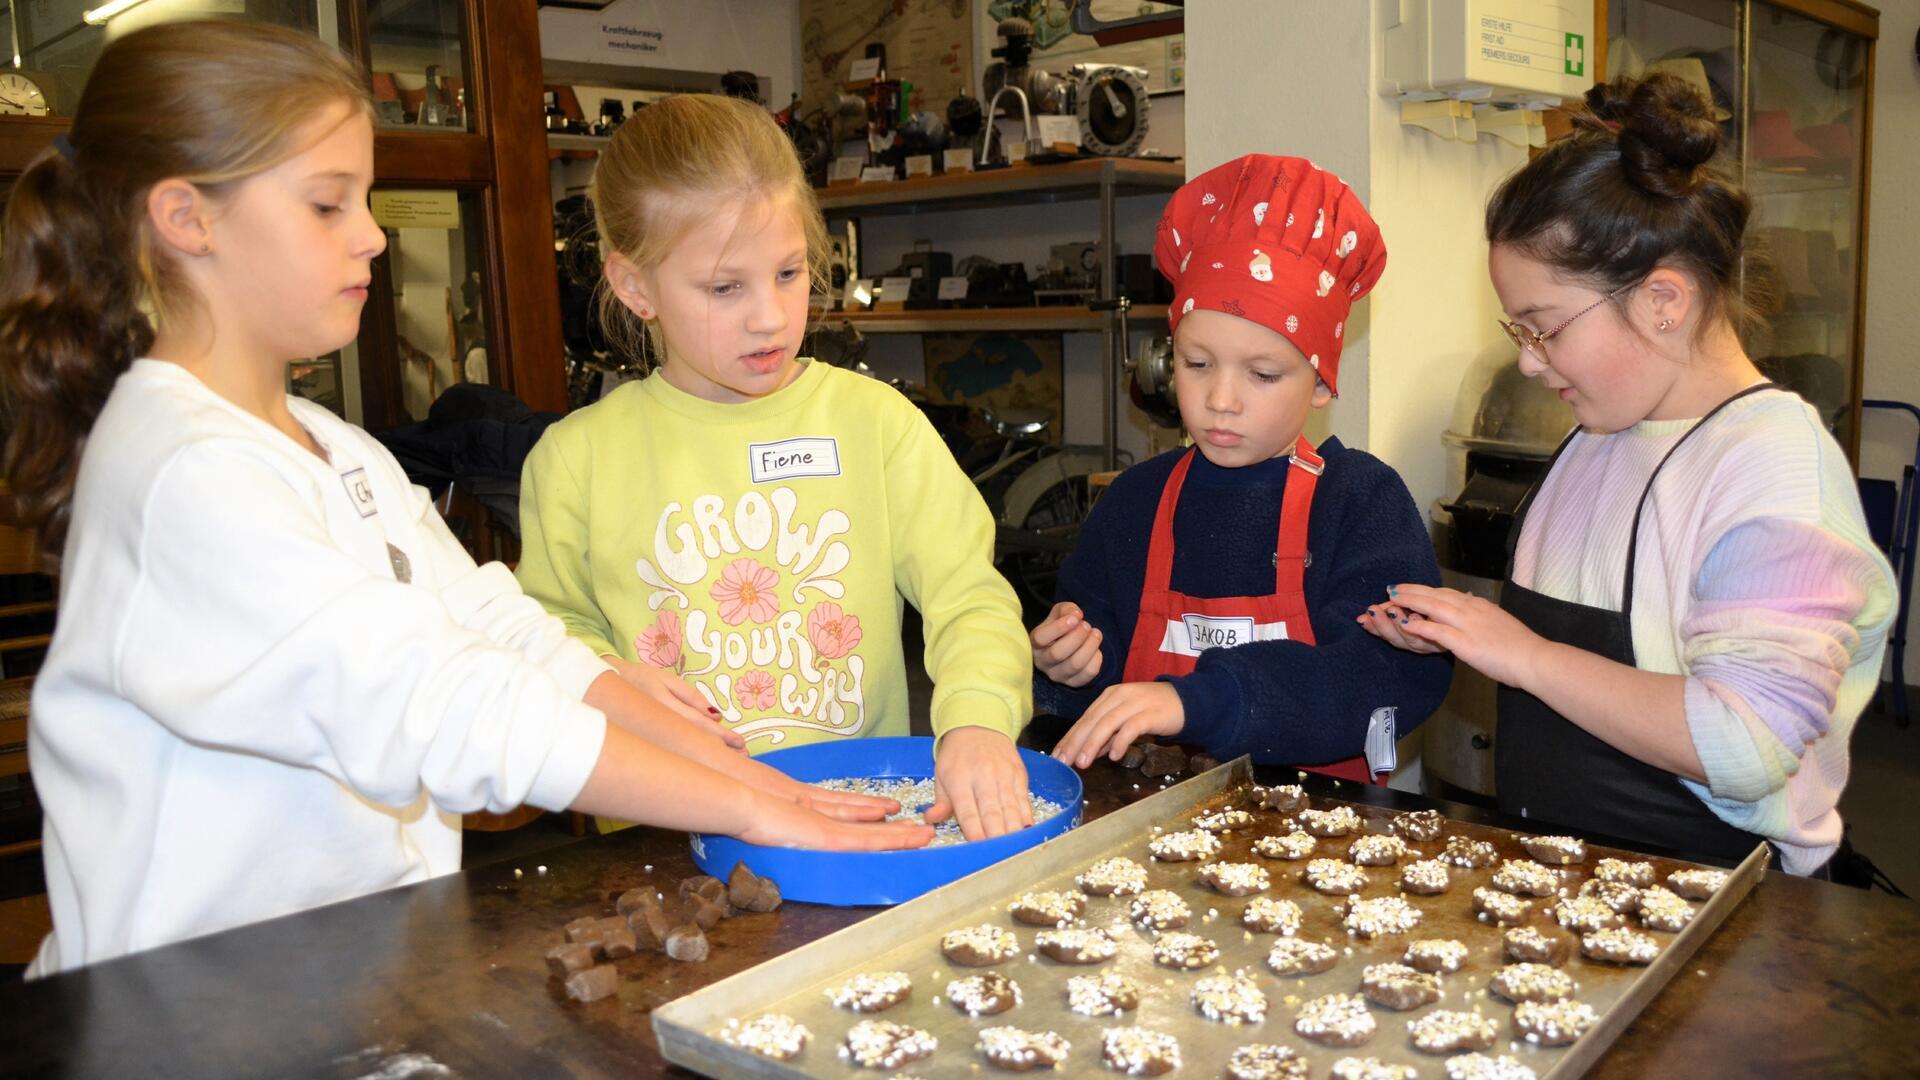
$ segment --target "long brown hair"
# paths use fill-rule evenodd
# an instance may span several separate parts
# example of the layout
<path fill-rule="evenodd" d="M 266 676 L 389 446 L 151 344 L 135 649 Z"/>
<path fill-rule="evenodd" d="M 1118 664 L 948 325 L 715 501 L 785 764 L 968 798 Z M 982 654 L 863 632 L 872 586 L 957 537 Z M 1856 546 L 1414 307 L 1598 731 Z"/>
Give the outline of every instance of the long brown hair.
<path fill-rule="evenodd" d="M 8 431 L 0 466 L 9 487 L 0 510 L 8 522 L 37 532 L 42 550 L 57 555 L 64 541 L 79 453 L 116 380 L 154 341 L 154 325 L 199 303 L 169 254 L 156 244 L 148 227 L 147 194 L 159 181 L 179 177 L 217 200 L 240 182 L 299 153 L 298 136 L 317 113 L 340 101 L 371 114 L 372 100 L 359 66 L 311 35 L 256 22 L 204 21 L 163 24 L 131 33 L 104 48 L 84 90 L 69 133 L 30 164 L 10 192 L 0 250 L 0 395 Z"/>
<path fill-rule="evenodd" d="M 830 255 L 826 226 L 813 191 L 790 141 L 762 106 L 738 99 L 708 94 L 678 94 L 660 100 L 639 111 L 619 128 L 597 165 L 589 189 L 605 254 L 620 252 L 641 272 L 651 271 L 693 227 L 725 206 L 783 196 L 791 197 L 806 238 L 809 274 L 814 292 L 825 291 Z M 598 288 L 599 315 L 611 342 L 631 355 L 640 355 L 643 336 L 651 337 L 655 355 L 661 353 L 656 327 L 642 322 L 622 305 L 603 275 Z"/>

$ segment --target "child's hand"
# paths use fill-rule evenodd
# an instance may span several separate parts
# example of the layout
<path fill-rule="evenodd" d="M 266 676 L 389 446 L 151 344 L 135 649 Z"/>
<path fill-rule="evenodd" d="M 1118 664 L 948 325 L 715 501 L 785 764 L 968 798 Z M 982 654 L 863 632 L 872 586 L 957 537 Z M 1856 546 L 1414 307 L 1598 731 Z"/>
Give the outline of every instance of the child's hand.
<path fill-rule="evenodd" d="M 1054 604 L 1048 616 L 1031 634 L 1034 666 L 1052 681 L 1070 687 L 1084 686 L 1098 674 L 1103 664 L 1101 631 L 1086 622 L 1081 609 L 1070 601 Z"/>
<path fill-rule="evenodd" d="M 874 796 L 828 790 L 795 780 L 771 768 L 755 762 L 756 775 L 746 778 L 748 782 L 833 819 L 850 822 L 872 822 L 884 820 L 902 808 L 897 801 Z"/>
<path fill-rule="evenodd" d="M 923 816 L 932 825 L 957 817 L 963 836 L 970 841 L 1002 835 L 1034 824 L 1026 771 L 1013 741 L 1001 732 L 977 726 L 962 726 L 947 732 L 939 739 L 935 768 L 936 800 Z"/>
<path fill-rule="evenodd" d="M 760 845 L 825 850 L 865 851 L 894 850 L 924 847 L 932 839 L 934 831 L 930 826 L 908 822 L 860 823 L 836 820 L 793 801 L 763 792 L 755 792 L 755 802 L 749 827 L 737 836 L 744 841 Z"/>
<path fill-rule="evenodd" d="M 1424 654 L 1440 653 L 1447 651 L 1433 642 L 1410 634 L 1408 627 L 1425 617 L 1394 602 L 1399 586 L 1388 589 L 1389 603 L 1370 605 L 1356 620 L 1367 632 L 1402 650 Z"/>
<path fill-rule="evenodd" d="M 1137 739 L 1148 735 L 1175 736 L 1184 728 L 1184 708 L 1177 692 L 1170 683 L 1154 681 L 1116 684 L 1104 691 L 1059 742 L 1052 753 L 1055 758 L 1081 769 L 1087 768 L 1102 752 L 1117 762 Z"/>
<path fill-rule="evenodd" d="M 717 736 L 730 747 L 744 752 L 745 739 L 720 722 L 719 713 L 689 684 L 671 670 L 629 661 L 615 655 L 607 654 L 601 657 L 628 683 L 678 716 Z"/>
<path fill-rule="evenodd" d="M 1407 622 L 1398 627 L 1402 634 L 1432 646 L 1428 651 L 1450 650 L 1463 661 L 1499 683 L 1525 689 L 1533 687 L 1541 668 L 1540 659 L 1548 643 L 1511 615 L 1489 600 L 1455 590 L 1407 584 L 1395 588 L 1394 603 L 1411 614 Z"/>

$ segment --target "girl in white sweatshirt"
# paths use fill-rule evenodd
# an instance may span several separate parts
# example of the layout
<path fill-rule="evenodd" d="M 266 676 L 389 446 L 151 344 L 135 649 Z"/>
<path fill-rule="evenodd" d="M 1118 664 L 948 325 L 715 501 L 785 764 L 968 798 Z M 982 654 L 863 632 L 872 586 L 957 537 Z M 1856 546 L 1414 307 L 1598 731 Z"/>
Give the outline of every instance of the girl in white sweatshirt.
<path fill-rule="evenodd" d="M 7 205 L 0 301 L 0 366 L 10 427 L 3 457 L 9 515 L 61 555 L 61 620 L 34 692 L 28 752 L 45 813 L 44 852 L 54 927 L 30 973 L 44 974 L 458 870 L 460 813 L 535 804 L 801 846 L 876 848 L 924 844 L 928 829 L 877 822 L 894 804 L 828 796 L 784 778 L 629 686 L 521 592 L 505 567 L 475 565 L 390 455 L 362 431 L 285 392 L 286 363 L 338 349 L 354 338 L 384 235 L 369 213 L 373 110 L 363 71 L 314 37 L 255 24 L 212 22 L 155 26 L 110 43 L 92 73 L 70 132 L 23 173 Z"/>

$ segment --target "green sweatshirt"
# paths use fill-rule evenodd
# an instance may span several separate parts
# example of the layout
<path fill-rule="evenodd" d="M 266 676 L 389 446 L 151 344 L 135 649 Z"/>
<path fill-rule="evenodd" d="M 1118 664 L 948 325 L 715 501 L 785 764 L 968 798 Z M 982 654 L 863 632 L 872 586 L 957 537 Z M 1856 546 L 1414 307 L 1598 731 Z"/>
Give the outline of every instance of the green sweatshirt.
<path fill-rule="evenodd" d="M 1016 737 L 1031 715 L 1031 657 L 1014 592 L 992 565 L 994 523 L 982 500 L 924 416 L 893 387 L 819 362 L 807 364 L 789 386 L 759 401 L 724 405 L 690 396 L 656 376 L 626 386 L 550 427 L 529 457 L 522 480 L 523 555 L 517 571 L 522 587 L 596 652 L 674 669 L 702 693 L 755 752 L 836 737 L 908 735 L 910 711 L 899 621 L 906 601 L 923 614 L 934 733 L 978 725 Z"/>

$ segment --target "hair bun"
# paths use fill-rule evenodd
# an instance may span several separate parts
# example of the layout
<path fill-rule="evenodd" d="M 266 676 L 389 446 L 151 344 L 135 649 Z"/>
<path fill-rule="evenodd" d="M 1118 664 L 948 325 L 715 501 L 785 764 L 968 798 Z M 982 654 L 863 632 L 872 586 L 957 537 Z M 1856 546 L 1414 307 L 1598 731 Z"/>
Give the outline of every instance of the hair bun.
<path fill-rule="evenodd" d="M 1616 133 L 1623 168 L 1632 184 L 1652 194 L 1677 199 L 1693 193 L 1710 179 L 1706 166 L 1721 148 L 1721 132 L 1710 98 L 1699 88 L 1677 76 L 1661 71 L 1637 79 L 1623 78 L 1591 89 L 1586 96 L 1589 120 L 1580 126 L 1591 129 L 1599 126 Z"/>

